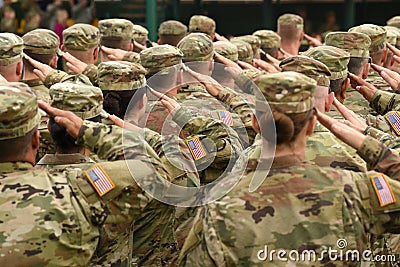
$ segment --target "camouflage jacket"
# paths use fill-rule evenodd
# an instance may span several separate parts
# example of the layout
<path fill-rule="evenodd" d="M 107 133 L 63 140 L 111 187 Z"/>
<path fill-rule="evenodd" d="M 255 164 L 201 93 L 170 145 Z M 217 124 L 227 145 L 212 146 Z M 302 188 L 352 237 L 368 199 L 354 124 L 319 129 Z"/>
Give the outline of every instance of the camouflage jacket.
<path fill-rule="evenodd" d="M 369 72 L 368 76 L 366 80 L 368 82 L 375 86 L 377 89 L 385 91 L 392 91 L 391 87 L 390 86 L 379 74 L 379 73 L 371 68 Z"/>
<path fill-rule="evenodd" d="M 38 77 L 37 79 L 27 80 L 22 80 L 21 82 L 25 83 L 37 93 L 37 96 L 39 100 L 42 100 L 48 103 L 49 103 L 50 99 L 49 90 Z"/>
<path fill-rule="evenodd" d="M 356 113 L 358 115 L 363 118 L 365 118 L 370 114 L 376 114 L 376 112 L 369 106 L 369 102 L 358 92 L 354 89 L 353 88 L 349 88 L 346 93 L 346 97 L 343 104 L 349 109 Z"/>
<path fill-rule="evenodd" d="M 342 251 L 344 256 L 349 251 L 358 251 L 360 256 L 363 250 L 367 249 L 367 232 L 379 234 L 385 232 L 400 232 L 398 211 L 400 204 L 393 196 L 400 193 L 400 182 L 391 179 L 378 172 L 358 173 L 328 168 L 323 168 L 303 162 L 298 157 L 276 157 L 266 178 L 259 188 L 250 194 L 248 187 L 257 163 L 251 158 L 244 175 L 236 186 L 224 197 L 201 208 L 197 214 L 194 224 L 181 252 L 180 259 L 180 266 L 326 266 L 358 266 L 358 262 L 341 258 L 330 260 L 328 249 Z M 375 140 L 369 137 L 358 152 L 369 163 L 383 163 L 387 160 L 392 163 L 381 169 L 399 179 L 400 172 L 390 168 L 398 164 L 399 158 Z M 381 199 L 380 191 L 375 189 L 380 181 L 394 192 L 386 201 Z M 288 255 L 299 255 L 298 262 L 291 262 Z M 213 190 L 219 190 L 227 183 L 218 184 Z M 306 260 L 301 261 L 304 250 Z M 307 262 L 307 253 L 312 255 Z M 277 254 L 281 249 L 285 252 Z M 280 261 L 281 257 L 288 261 Z"/>

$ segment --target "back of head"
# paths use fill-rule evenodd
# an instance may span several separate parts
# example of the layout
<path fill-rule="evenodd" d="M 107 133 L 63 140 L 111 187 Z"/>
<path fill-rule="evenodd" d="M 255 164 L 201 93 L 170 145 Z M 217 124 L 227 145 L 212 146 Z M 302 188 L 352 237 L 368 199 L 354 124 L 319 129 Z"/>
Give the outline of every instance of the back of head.
<path fill-rule="evenodd" d="M 232 43 L 228 41 L 218 41 L 213 43 L 214 49 L 217 53 L 235 62 L 239 61 L 238 60 L 238 50 L 236 46 Z"/>
<path fill-rule="evenodd" d="M 392 26 L 383 26 L 383 27 L 387 32 L 387 42 L 389 43 L 397 48 L 399 48 L 400 46 L 400 28 L 399 28 Z"/>
<path fill-rule="evenodd" d="M 395 16 L 391 18 L 387 21 L 387 25 L 389 26 L 393 26 L 400 29 L 400 16 Z"/>
<path fill-rule="evenodd" d="M 253 57 L 255 57 L 260 54 L 259 50 L 261 45 L 261 41 L 260 40 L 257 36 L 251 35 L 246 35 L 242 36 L 238 36 L 231 39 L 231 41 L 240 40 L 250 44 L 253 52 Z"/>
<path fill-rule="evenodd" d="M 160 46 L 151 47 L 144 50 L 140 52 L 140 58 L 141 64 L 147 71 L 147 76 L 151 76 L 159 71 L 164 69 L 181 63 L 183 58 L 183 54 L 179 48 L 169 45 L 158 45 Z"/>
<path fill-rule="evenodd" d="M 100 41 L 101 45 L 113 48 L 117 48 L 127 50 L 127 48 L 132 41 L 133 35 L 133 28 L 134 24 L 130 21 L 125 19 L 106 19 L 104 20 L 100 20 L 98 26 L 100 33 L 100 37 L 101 37 Z"/>
<path fill-rule="evenodd" d="M 287 42 L 289 43 L 299 39 L 300 35 L 303 31 L 304 25 L 303 19 L 299 16 L 295 14 L 282 14 L 278 19 L 277 23 L 278 25 L 277 32 L 281 38 L 282 43 L 283 42 Z"/>
<path fill-rule="evenodd" d="M 236 39 L 232 38 L 231 42 L 237 47 L 238 51 L 238 57 L 240 61 L 245 61 L 243 62 L 251 63 L 253 59 L 253 51 L 250 44 L 241 40 Z"/>
<path fill-rule="evenodd" d="M 265 50 L 278 49 L 280 48 L 280 44 L 281 38 L 278 34 L 271 30 L 258 30 L 253 33 L 253 35 L 258 37 L 259 38 L 261 43 L 260 48 L 265 52 L 267 51 Z"/>
<path fill-rule="evenodd" d="M 18 61 L 21 60 L 24 46 L 24 42 L 22 38 L 12 33 L 0 33 L 0 66 L 6 66 L 13 63 Z M 1 71 L 0 69 L 0 73 L 2 73 Z"/>
<path fill-rule="evenodd" d="M 85 51 L 98 46 L 100 42 L 100 33 L 99 29 L 91 25 L 87 24 L 83 24 L 75 24 L 68 28 L 63 31 L 63 44 L 67 50 L 72 50 Z"/>
<path fill-rule="evenodd" d="M 183 55 L 183 62 L 200 61 L 207 61 L 213 58 L 214 52 L 213 43 L 209 36 L 203 33 L 191 33 L 183 38 L 178 44 L 177 47 L 182 51 Z"/>
<path fill-rule="evenodd" d="M 190 18 L 189 25 L 189 32 L 194 33 L 194 32 L 198 32 L 207 34 L 211 37 L 215 34 L 216 26 L 216 24 L 214 20 L 206 16 L 200 15 L 194 15 Z"/>
<path fill-rule="evenodd" d="M 136 24 L 134 25 L 133 26 L 133 32 L 132 36 L 135 41 L 145 46 L 148 39 L 148 30 L 144 27 L 140 25 Z"/>
<path fill-rule="evenodd" d="M 175 46 L 179 43 L 179 42 L 187 33 L 187 26 L 180 22 L 175 20 L 169 20 L 161 23 L 158 30 L 158 35 L 160 40 L 160 44 L 169 44 Z"/>

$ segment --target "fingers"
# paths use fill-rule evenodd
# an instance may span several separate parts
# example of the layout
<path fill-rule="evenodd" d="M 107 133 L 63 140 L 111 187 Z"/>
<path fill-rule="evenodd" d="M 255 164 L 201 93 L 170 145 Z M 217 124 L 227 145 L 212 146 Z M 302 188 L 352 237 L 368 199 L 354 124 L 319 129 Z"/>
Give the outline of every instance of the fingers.
<path fill-rule="evenodd" d="M 108 118 L 109 119 L 116 125 L 122 128 L 124 128 L 124 121 L 118 117 L 114 115 L 109 115 Z"/>
<path fill-rule="evenodd" d="M 394 55 L 399 57 L 400 55 L 400 50 L 398 49 L 394 46 L 389 43 L 387 43 L 387 46 L 389 49 Z"/>
<path fill-rule="evenodd" d="M 374 63 L 371 63 L 371 67 L 378 72 L 380 72 L 386 69 L 387 68 L 385 68 Z"/>
<path fill-rule="evenodd" d="M 46 74 L 45 76 L 44 73 L 38 69 L 34 69 L 33 71 L 36 76 L 43 82 L 44 82 L 46 78 Z"/>
<path fill-rule="evenodd" d="M 61 116 L 65 116 L 66 111 L 65 111 L 51 107 L 51 105 L 41 100 L 38 100 L 38 104 L 39 108 L 40 108 L 44 111 L 51 117 Z"/>
<path fill-rule="evenodd" d="M 390 76 L 390 72 L 382 71 L 380 74 L 381 77 L 390 85 L 393 90 L 396 90 L 397 86 L 400 81 L 398 81 Z"/>
<path fill-rule="evenodd" d="M 105 47 L 107 46 L 101 46 L 101 50 L 105 53 L 107 54 L 111 54 L 113 51 L 113 49 L 111 48 Z"/>
<path fill-rule="evenodd" d="M 141 50 L 141 51 L 146 49 L 146 47 L 139 43 L 135 41 L 134 42 L 134 47 L 140 50 Z"/>

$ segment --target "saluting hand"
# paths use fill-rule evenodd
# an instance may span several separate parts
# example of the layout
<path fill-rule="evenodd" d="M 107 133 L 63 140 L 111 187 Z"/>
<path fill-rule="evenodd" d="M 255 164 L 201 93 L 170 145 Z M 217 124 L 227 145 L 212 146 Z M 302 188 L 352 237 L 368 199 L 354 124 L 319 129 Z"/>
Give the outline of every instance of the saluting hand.
<path fill-rule="evenodd" d="M 362 94 L 365 99 L 369 102 L 371 101 L 374 95 L 378 90 L 375 86 L 367 82 L 361 78 L 351 73 L 348 73 L 348 75 L 351 81 L 352 86 L 355 87 L 355 90 Z"/>

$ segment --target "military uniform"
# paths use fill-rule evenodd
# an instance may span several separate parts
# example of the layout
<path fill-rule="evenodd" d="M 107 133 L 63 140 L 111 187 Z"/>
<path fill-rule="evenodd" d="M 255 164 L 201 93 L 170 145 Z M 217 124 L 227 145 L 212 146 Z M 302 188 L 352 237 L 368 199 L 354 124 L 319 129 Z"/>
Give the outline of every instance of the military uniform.
<path fill-rule="evenodd" d="M 281 30 L 282 29 L 286 29 L 296 33 L 303 32 L 304 28 L 304 21 L 302 17 L 298 15 L 294 14 L 287 13 L 280 16 L 277 21 L 277 31 L 278 35 Z M 283 60 L 287 56 L 283 53 L 280 51 L 278 58 L 279 60 Z M 285 50 L 284 44 L 284 40 L 281 39 L 281 48 Z M 296 51 L 296 56 L 298 53 L 298 51 Z"/>
<path fill-rule="evenodd" d="M 260 51 L 261 43 L 260 38 L 255 35 L 243 35 L 245 36 L 240 36 L 232 38 L 231 41 L 240 40 L 250 44 L 253 52 L 253 58 L 260 58 Z"/>
<path fill-rule="evenodd" d="M 259 38 L 261 43 L 260 48 L 262 50 L 266 53 L 268 53 L 266 51 L 273 49 L 278 49 L 280 48 L 280 44 L 281 38 L 278 34 L 271 30 L 258 30 L 253 33 L 253 35 L 258 37 Z"/>
<path fill-rule="evenodd" d="M 235 39 L 237 40 L 231 40 L 232 43 L 237 47 L 238 53 L 238 58 L 239 60 L 247 63 L 251 63 L 253 59 L 254 55 L 253 56 L 253 51 L 250 44 L 241 40 Z"/>
<path fill-rule="evenodd" d="M 213 43 L 214 50 L 219 54 L 235 62 L 239 61 L 238 60 L 238 50 L 236 46 L 230 42 L 226 41 L 218 41 Z"/>
<path fill-rule="evenodd" d="M 216 26 L 216 24 L 214 20 L 209 17 L 201 15 L 194 15 L 190 18 L 189 23 L 189 32 L 194 33 L 194 32 L 198 32 L 207 34 L 211 37 L 215 34 Z"/>
<path fill-rule="evenodd" d="M 179 41 L 186 35 L 188 30 L 187 26 L 180 22 L 181 21 L 172 20 L 168 20 L 161 23 L 158 30 L 158 33 L 160 44 L 169 44 L 175 46 L 176 46 Z"/>
<path fill-rule="evenodd" d="M 132 36 L 134 40 L 135 41 L 145 46 L 146 46 L 146 42 L 148 41 L 148 30 L 144 27 L 140 25 L 136 24 L 133 27 L 133 34 Z"/>

